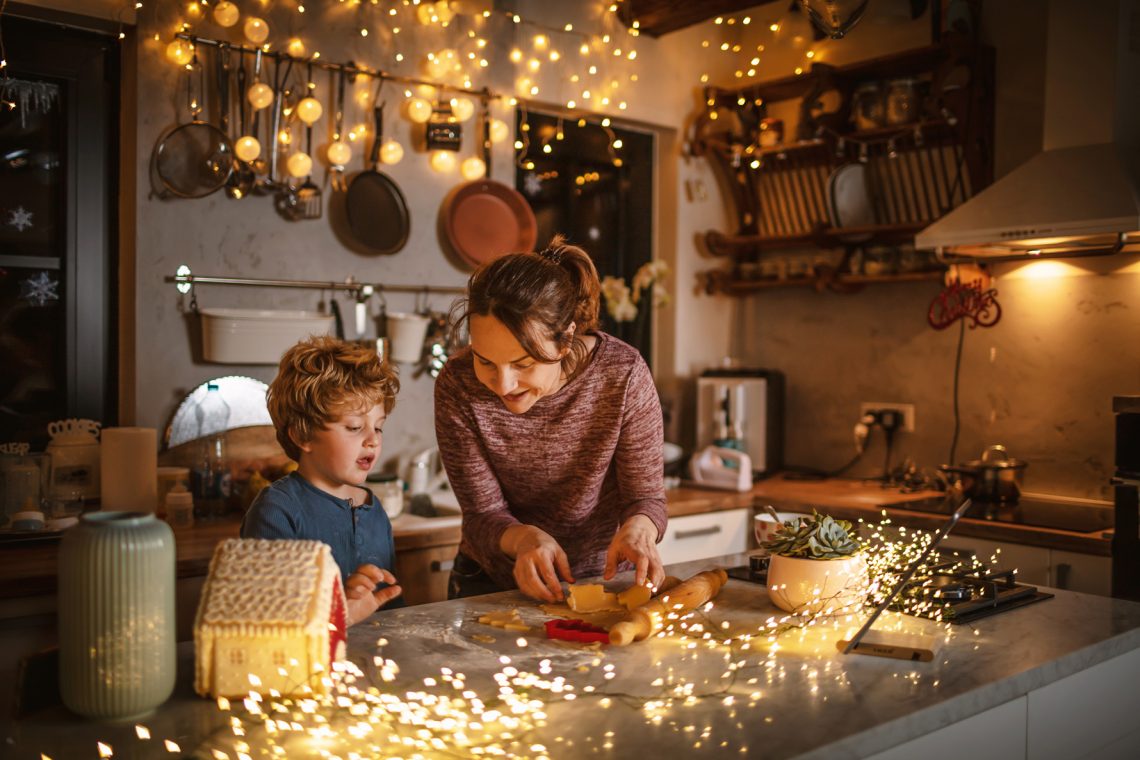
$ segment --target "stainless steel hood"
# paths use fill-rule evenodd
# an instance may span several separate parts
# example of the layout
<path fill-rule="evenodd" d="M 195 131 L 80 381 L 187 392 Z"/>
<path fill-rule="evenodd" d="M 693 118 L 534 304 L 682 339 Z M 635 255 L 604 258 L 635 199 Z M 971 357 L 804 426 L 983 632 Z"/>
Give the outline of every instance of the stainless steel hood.
<path fill-rule="evenodd" d="M 1140 248 L 1140 107 L 1140 0 L 1050 0 L 1046 49 L 1044 150 L 916 235 L 916 248 L 934 250 L 946 258 L 971 257 L 994 259 L 1101 254 Z"/>

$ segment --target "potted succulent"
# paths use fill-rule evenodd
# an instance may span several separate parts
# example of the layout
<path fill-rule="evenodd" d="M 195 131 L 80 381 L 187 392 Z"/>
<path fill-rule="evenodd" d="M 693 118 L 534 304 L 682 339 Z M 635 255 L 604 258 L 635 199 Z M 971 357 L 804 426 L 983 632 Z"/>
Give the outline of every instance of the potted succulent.
<path fill-rule="evenodd" d="M 854 535 L 851 523 L 820 514 L 814 510 L 812 515 L 782 522 L 770 538 L 760 544 L 770 555 L 767 584 L 770 598 L 779 608 L 792 613 L 832 614 L 850 610 L 862 604 L 868 583 L 868 570 L 861 543 Z"/>

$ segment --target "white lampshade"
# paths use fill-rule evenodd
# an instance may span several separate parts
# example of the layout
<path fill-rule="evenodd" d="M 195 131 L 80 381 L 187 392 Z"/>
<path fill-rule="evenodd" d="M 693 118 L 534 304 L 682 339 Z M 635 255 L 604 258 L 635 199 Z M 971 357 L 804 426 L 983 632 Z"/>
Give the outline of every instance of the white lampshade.
<path fill-rule="evenodd" d="M 261 149 L 259 141 L 254 137 L 249 135 L 245 135 L 238 138 L 234 146 L 235 155 L 241 160 L 248 163 L 253 161 L 259 157 Z"/>
<path fill-rule="evenodd" d="M 456 155 L 454 151 L 442 150 L 437 150 L 432 152 L 430 162 L 433 169 L 438 172 L 445 173 L 452 171 L 455 167 L 456 161 Z"/>
<path fill-rule="evenodd" d="M 266 21 L 260 18 L 251 16 L 246 19 L 243 26 L 243 31 L 245 36 L 248 40 L 256 45 L 260 45 L 265 42 L 269 35 L 269 27 Z"/>
<path fill-rule="evenodd" d="M 322 105 L 317 99 L 310 96 L 303 99 L 297 104 L 296 111 L 298 118 L 306 124 L 310 125 L 317 121 L 321 116 L 323 111 Z"/>
<path fill-rule="evenodd" d="M 223 0 L 215 6 L 213 13 L 214 21 L 219 25 L 226 28 L 234 26 L 239 19 L 240 14 L 236 5 L 228 0 Z"/>
<path fill-rule="evenodd" d="M 329 145 L 326 154 L 330 164 L 336 166 L 343 166 L 351 160 L 352 154 L 351 147 L 346 143 L 342 141 L 335 141 Z"/>
<path fill-rule="evenodd" d="M 298 152 L 288 156 L 286 167 L 289 174 L 293 177 L 298 178 L 311 174 L 312 160 L 310 156 L 303 152 Z"/>
<path fill-rule="evenodd" d="M 381 147 L 380 154 L 380 158 L 383 163 L 389 165 L 393 165 L 399 163 L 402 159 L 404 155 L 404 150 L 401 144 L 394 140 L 387 140 Z"/>
<path fill-rule="evenodd" d="M 414 97 L 407 100 L 407 106 L 408 116 L 413 122 L 420 123 L 425 123 L 430 119 L 432 112 L 432 106 L 428 101 L 422 98 Z"/>
<path fill-rule="evenodd" d="M 251 105 L 256 109 L 262 109 L 271 105 L 274 99 L 274 93 L 271 87 L 263 83 L 258 82 L 249 87 L 247 94 L 247 98 Z"/>
<path fill-rule="evenodd" d="M 486 166 L 484 161 L 477 157 L 470 157 L 462 162 L 460 169 L 462 176 L 468 180 L 476 180 L 485 176 L 486 170 Z"/>

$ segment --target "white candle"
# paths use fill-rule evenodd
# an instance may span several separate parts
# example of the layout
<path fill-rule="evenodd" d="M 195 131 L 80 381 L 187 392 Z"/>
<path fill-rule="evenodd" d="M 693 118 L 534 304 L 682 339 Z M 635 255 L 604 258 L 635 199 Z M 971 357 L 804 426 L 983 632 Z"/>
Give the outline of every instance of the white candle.
<path fill-rule="evenodd" d="M 101 509 L 105 511 L 115 510 L 124 511 L 154 512 L 157 496 L 157 432 L 154 428 L 123 427 L 119 428 L 104 428 L 101 433 Z"/>

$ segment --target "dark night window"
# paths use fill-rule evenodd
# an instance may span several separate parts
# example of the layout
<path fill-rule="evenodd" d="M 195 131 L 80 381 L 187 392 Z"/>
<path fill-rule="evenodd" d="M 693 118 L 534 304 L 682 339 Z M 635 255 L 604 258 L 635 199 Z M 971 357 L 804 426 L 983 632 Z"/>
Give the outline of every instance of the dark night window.
<path fill-rule="evenodd" d="M 516 187 L 530 203 L 537 217 L 539 250 L 558 232 L 590 254 L 601 276 L 623 277 L 630 284 L 638 268 L 652 259 L 653 239 L 654 135 L 614 126 L 603 127 L 598 115 L 582 120 L 521 109 L 517 109 L 516 135 L 521 135 L 524 122 L 529 143 L 525 155 L 517 157 Z M 648 362 L 651 354 L 651 311 L 646 303 L 637 320 L 616 322 L 603 310 L 602 329 L 637 347 Z"/>

